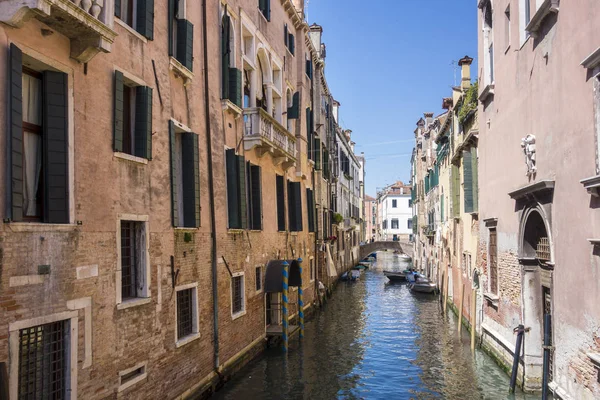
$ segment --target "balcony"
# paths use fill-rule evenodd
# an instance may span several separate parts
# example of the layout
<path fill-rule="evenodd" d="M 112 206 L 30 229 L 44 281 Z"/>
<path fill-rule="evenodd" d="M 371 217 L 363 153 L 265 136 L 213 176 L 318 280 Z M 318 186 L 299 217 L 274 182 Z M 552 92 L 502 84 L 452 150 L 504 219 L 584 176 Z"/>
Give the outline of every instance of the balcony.
<path fill-rule="evenodd" d="M 248 150 L 255 149 L 259 157 L 269 152 L 273 158 L 275 165 L 281 165 L 285 170 L 296 164 L 296 138 L 269 114 L 261 108 L 245 108 L 243 112 L 245 124 L 244 141 L 244 150 Z"/>
<path fill-rule="evenodd" d="M 117 34 L 111 29 L 113 22 L 113 0 L 2 0 L 0 4 L 0 21 L 15 27 L 20 27 L 32 17 L 36 18 L 58 32 L 71 39 L 70 56 L 80 62 L 84 63 L 88 62 L 99 52 L 110 52 L 112 44 Z"/>

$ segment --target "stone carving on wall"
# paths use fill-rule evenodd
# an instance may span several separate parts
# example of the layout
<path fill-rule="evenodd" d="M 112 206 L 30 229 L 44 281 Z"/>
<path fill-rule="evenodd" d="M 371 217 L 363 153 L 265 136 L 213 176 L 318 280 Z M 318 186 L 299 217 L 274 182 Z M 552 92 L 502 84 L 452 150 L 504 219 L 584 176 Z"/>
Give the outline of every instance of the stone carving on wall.
<path fill-rule="evenodd" d="M 526 137 L 522 138 L 521 143 L 521 147 L 525 155 L 525 160 L 527 169 L 526 176 L 530 177 L 537 172 L 536 161 L 536 148 L 535 144 L 536 140 L 535 136 L 529 133 Z"/>

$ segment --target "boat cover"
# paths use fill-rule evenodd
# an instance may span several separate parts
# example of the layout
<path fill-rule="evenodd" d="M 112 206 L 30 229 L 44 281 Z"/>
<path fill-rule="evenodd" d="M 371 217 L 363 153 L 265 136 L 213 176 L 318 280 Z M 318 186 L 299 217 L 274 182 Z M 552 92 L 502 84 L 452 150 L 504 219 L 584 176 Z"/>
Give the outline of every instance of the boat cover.
<path fill-rule="evenodd" d="M 289 265 L 288 284 L 289 287 L 299 287 L 301 284 L 301 279 L 299 265 L 298 261 L 294 259 L 295 260 L 272 260 L 267 263 L 265 277 L 264 289 L 266 293 L 278 293 L 283 291 L 283 262 L 287 261 Z"/>

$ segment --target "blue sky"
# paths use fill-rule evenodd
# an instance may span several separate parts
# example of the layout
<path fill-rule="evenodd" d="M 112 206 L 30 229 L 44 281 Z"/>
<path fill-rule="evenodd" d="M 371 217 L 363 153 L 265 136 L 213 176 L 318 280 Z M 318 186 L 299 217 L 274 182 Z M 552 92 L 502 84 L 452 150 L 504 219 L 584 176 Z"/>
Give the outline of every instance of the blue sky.
<path fill-rule="evenodd" d="M 307 16 L 309 24 L 317 23 L 323 27 L 323 40 L 327 46 L 326 75 L 329 86 L 335 98 L 341 102 L 340 115 L 342 127 L 353 130 L 352 137 L 356 144 L 355 153 L 365 152 L 366 161 L 366 193 L 374 197 L 377 189 L 398 180 L 410 181 L 410 157 L 414 142 L 414 130 L 418 119 L 426 112 L 441 113 L 442 98 L 451 96 L 451 86 L 460 83 L 460 69 L 452 65 L 466 54 L 474 58 L 471 73 L 473 81 L 477 74 L 477 6 L 474 0 L 308 0 Z"/>

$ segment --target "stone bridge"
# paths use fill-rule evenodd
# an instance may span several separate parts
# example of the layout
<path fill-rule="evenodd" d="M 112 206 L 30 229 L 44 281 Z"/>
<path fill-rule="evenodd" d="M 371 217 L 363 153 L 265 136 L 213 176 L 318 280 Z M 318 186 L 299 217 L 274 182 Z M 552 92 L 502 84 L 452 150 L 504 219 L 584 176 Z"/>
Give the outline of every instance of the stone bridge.
<path fill-rule="evenodd" d="M 398 250 L 403 252 L 413 257 L 413 248 L 412 244 L 408 242 L 392 241 L 375 241 L 377 242 L 367 243 L 361 246 L 360 245 L 359 260 L 363 259 L 372 252 L 386 250 Z"/>

